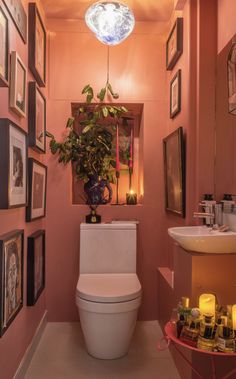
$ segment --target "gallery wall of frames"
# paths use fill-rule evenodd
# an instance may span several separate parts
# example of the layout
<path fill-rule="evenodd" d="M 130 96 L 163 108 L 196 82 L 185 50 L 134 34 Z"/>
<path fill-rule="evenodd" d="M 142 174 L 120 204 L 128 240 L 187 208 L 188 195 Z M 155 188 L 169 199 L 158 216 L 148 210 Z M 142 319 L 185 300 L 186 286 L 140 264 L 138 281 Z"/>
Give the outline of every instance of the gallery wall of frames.
<path fill-rule="evenodd" d="M 0 107 L 0 179 L 1 183 L 0 196 L 0 214 L 4 215 L 14 209 L 16 214 L 25 207 L 25 228 L 14 228 L 6 233 L 0 235 L 0 337 L 4 334 L 23 306 L 34 306 L 39 298 L 45 286 L 45 230 L 34 221 L 45 217 L 46 206 L 47 168 L 42 162 L 46 148 L 46 99 L 45 95 L 46 77 L 46 31 L 42 16 L 37 2 L 28 2 L 28 11 L 24 7 L 21 0 L 0 0 L 0 99 L 4 96 L 8 99 L 8 118 Z M 18 44 L 10 44 L 16 35 L 19 40 Z M 25 300 L 23 297 L 24 291 L 27 295 Z M 27 223 L 31 223 L 30 228 L 26 227 Z M 26 262 L 27 268 L 23 269 Z"/>

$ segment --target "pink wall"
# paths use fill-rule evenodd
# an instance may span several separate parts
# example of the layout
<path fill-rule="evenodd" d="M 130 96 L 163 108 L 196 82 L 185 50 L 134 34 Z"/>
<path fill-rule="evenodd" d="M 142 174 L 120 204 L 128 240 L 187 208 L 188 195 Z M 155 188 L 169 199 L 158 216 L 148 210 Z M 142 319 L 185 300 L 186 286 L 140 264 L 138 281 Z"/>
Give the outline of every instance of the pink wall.
<path fill-rule="evenodd" d="M 166 86 L 167 75 L 165 68 L 165 31 L 166 25 L 155 23 L 138 23 L 134 32 L 123 44 L 110 48 L 110 81 L 115 89 L 120 95 L 119 102 L 131 102 L 144 103 L 143 124 L 144 186 L 144 198 L 143 205 L 131 207 L 119 206 L 120 207 L 105 206 L 98 208 L 104 222 L 113 218 L 136 218 L 140 221 L 139 232 L 138 272 L 143 288 L 143 302 L 140 314 L 141 319 L 156 319 L 157 301 L 158 297 L 156 279 L 156 272 L 163 246 L 162 242 L 164 231 L 163 219 L 164 215 L 164 195 L 163 174 L 162 139 L 165 135 L 167 109 Z M 47 275 L 48 290 L 47 295 L 47 303 L 50 320 L 59 321 L 77 320 L 78 316 L 75 304 L 75 290 L 79 272 L 79 226 L 88 212 L 88 207 L 81 205 L 71 205 L 71 170 L 69 166 L 65 168 L 58 164 L 56 158 L 47 154 L 49 170 L 48 185 L 47 250 L 48 254 Z M 98 42 L 85 26 L 83 22 L 64 20 L 52 20 L 47 21 L 50 32 L 49 104 L 48 123 L 48 130 L 60 139 L 65 129 L 66 121 L 71 112 L 70 105 L 72 101 L 84 101 L 80 90 L 89 82 L 98 91 L 104 84 L 106 80 L 106 55 L 107 47 Z"/>
<path fill-rule="evenodd" d="M 11 231 L 15 229 L 24 229 L 25 234 L 24 239 L 24 306 L 5 333 L 0 339 L 0 376 L 4 379 L 12 379 L 13 376 L 25 352 L 46 309 L 45 302 L 45 291 L 40 297 L 38 301 L 34 307 L 26 307 L 26 283 L 27 255 L 27 237 L 35 231 L 45 227 L 45 220 L 43 219 L 29 223 L 25 223 L 25 208 L 18 208 L 9 210 L 0 210 L 0 235 Z M 28 47 L 22 41 L 2 1 L 0 1 L 0 4 L 7 14 L 9 21 L 10 51 L 16 50 L 27 67 L 28 63 Z M 20 118 L 13 112 L 9 110 L 8 103 L 8 96 L 9 92 L 8 88 L 0 88 L 0 118 L 9 118 L 27 132 L 28 127 L 27 118 Z M 34 158 L 43 162 L 44 160 L 43 156 L 40 156 L 29 149 L 29 156 L 33 156 Z M 28 7 L 28 1 L 26 0 L 23 3 L 26 12 Z M 33 79 L 32 75 L 28 71 L 28 81 Z"/>
<path fill-rule="evenodd" d="M 235 0 L 218 0 L 218 52 L 220 52 L 228 42 L 234 35 L 236 32 L 235 16 L 236 8 L 236 4 Z"/>

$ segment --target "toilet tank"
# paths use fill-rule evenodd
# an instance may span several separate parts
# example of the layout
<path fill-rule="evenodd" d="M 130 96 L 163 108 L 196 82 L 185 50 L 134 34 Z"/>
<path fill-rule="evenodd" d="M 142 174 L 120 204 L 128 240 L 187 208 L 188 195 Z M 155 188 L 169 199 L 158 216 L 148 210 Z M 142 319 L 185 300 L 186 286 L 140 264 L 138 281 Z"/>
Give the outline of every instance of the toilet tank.
<path fill-rule="evenodd" d="M 90 224 L 81 223 L 80 228 L 80 273 L 136 273 L 136 255 L 137 233 L 137 227 L 136 223 L 130 223 L 112 223 Z"/>

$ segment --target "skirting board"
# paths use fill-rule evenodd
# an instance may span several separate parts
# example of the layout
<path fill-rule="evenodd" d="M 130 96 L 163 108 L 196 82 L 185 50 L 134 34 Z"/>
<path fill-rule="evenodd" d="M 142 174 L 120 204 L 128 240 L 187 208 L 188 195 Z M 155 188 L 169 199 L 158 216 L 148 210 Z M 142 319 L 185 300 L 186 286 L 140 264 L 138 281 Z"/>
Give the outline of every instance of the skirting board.
<path fill-rule="evenodd" d="M 39 324 L 30 344 L 27 349 L 16 372 L 13 379 L 24 379 L 26 373 L 36 349 L 42 336 L 42 335 L 47 323 L 47 312 L 46 310 Z"/>

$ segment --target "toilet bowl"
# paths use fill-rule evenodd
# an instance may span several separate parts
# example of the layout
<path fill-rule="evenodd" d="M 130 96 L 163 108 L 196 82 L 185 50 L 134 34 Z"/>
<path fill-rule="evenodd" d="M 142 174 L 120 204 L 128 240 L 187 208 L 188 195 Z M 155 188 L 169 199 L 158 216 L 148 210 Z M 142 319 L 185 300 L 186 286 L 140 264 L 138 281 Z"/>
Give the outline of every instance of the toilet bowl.
<path fill-rule="evenodd" d="M 136 323 L 138 309 L 141 303 L 141 287 L 136 274 L 92 274 L 90 275 L 82 274 L 79 279 L 77 289 L 76 303 L 79 309 L 81 326 L 84 336 L 88 353 L 96 358 L 105 359 L 113 359 L 121 357 L 127 353 Z"/>
<path fill-rule="evenodd" d="M 122 357 L 127 353 L 136 323 L 138 310 L 141 303 L 141 286 L 136 273 L 136 224 L 131 223 L 123 224 L 100 224 L 96 225 L 88 224 L 81 224 L 80 238 L 80 273 L 76 289 L 76 302 L 79 312 L 81 326 L 84 337 L 87 350 L 89 354 L 97 358 L 104 359 L 114 359 Z"/>

